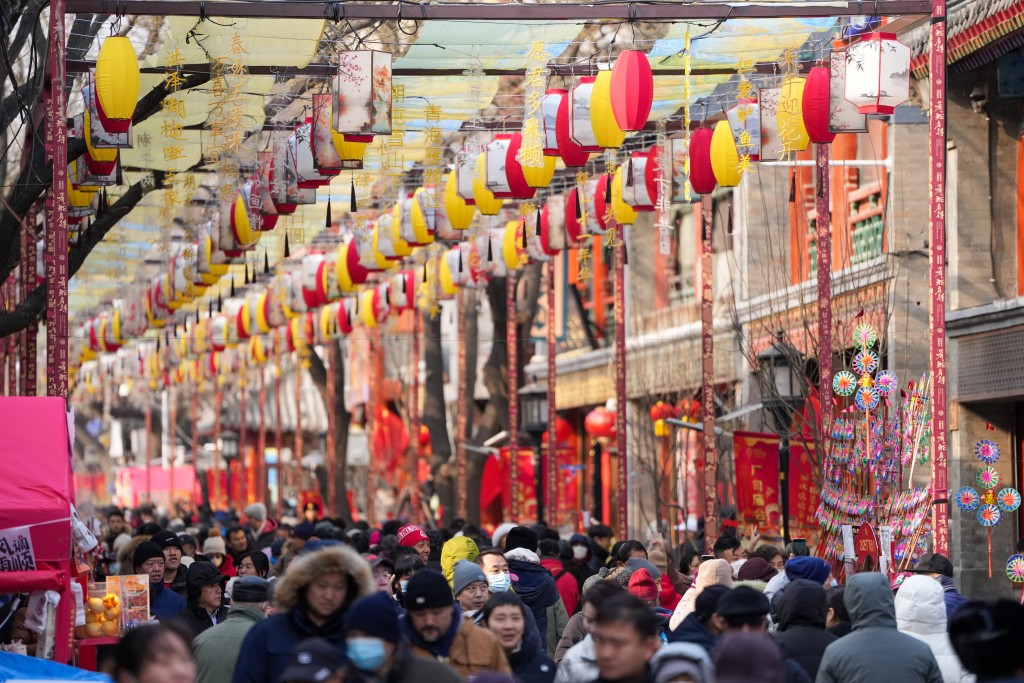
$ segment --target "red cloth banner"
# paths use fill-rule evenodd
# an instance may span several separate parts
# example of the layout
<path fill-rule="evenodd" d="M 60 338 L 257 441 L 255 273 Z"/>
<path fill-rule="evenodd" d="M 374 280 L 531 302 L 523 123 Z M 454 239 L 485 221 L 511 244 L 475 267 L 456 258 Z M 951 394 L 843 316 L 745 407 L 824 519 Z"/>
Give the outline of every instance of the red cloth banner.
<path fill-rule="evenodd" d="M 749 525 L 756 525 L 763 537 L 780 537 L 782 516 L 779 485 L 779 440 L 775 434 L 736 432 L 734 436 L 734 457 L 736 476 L 736 496 L 739 521 Z M 804 441 L 798 433 L 790 442 L 790 462 L 788 488 L 790 506 L 789 515 L 790 537 L 795 538 L 806 538 L 809 545 L 815 545 L 820 531 L 814 515 L 819 502 L 820 489 L 815 480 L 812 458 L 813 444 Z"/>

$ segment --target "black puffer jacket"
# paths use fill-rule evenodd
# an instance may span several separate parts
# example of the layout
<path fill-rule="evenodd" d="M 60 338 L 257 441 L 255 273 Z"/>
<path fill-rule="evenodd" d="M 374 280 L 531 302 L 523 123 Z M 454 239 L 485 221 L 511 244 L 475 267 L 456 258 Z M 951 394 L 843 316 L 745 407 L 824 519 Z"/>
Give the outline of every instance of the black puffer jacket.
<path fill-rule="evenodd" d="M 827 603 L 825 591 L 821 585 L 805 579 L 797 579 L 788 584 L 785 591 L 779 596 L 777 607 L 779 619 L 778 631 L 775 637 L 783 652 L 784 657 L 795 662 L 807 673 L 811 680 L 815 679 L 825 649 L 838 638 L 825 630 Z"/>

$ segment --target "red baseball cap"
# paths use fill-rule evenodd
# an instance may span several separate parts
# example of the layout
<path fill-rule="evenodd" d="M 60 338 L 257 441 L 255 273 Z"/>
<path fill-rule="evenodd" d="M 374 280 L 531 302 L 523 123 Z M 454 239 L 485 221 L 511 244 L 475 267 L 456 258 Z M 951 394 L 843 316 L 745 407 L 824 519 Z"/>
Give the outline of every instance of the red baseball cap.
<path fill-rule="evenodd" d="M 405 547 L 414 547 L 419 541 L 429 541 L 429 539 L 421 527 L 411 524 L 407 524 L 399 529 L 398 534 L 399 545 Z"/>

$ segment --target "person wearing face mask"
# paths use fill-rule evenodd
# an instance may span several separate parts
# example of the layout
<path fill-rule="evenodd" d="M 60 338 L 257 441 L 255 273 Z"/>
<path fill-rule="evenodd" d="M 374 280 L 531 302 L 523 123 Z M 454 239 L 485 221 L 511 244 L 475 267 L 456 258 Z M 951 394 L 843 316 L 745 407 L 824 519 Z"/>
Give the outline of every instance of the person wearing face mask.
<path fill-rule="evenodd" d="M 203 544 L 203 555 L 213 563 L 218 569 L 220 573 L 230 578 L 236 576 L 237 572 L 235 567 L 233 558 L 227 554 L 225 541 L 217 529 L 212 529 L 209 535 Z"/>
<path fill-rule="evenodd" d="M 590 547 L 588 539 L 586 535 L 579 533 L 571 535 L 569 542 L 573 555 L 573 560 L 577 565 L 584 581 L 592 576 L 596 573 L 590 566 Z"/>
<path fill-rule="evenodd" d="M 452 573 L 452 592 L 462 611 L 463 617 L 474 621 L 477 614 L 487 601 L 491 594 L 488 589 L 487 577 L 478 565 L 466 560 L 460 560 L 454 566 Z"/>
<path fill-rule="evenodd" d="M 402 632 L 408 640 L 414 653 L 448 663 L 465 679 L 487 671 L 510 672 L 510 668 L 502 648 L 493 634 L 461 617 L 460 608 L 455 603 L 449 586 L 442 573 L 428 569 L 419 572 L 410 580 L 406 593 L 407 613 L 401 617 Z"/>
<path fill-rule="evenodd" d="M 552 683 L 556 673 L 556 665 L 547 655 L 540 641 L 529 638 L 525 631 L 525 606 L 514 593 L 499 593 L 493 595 L 487 602 L 483 609 L 483 625 L 495 635 L 505 653 L 516 679 L 522 683 Z"/>
<path fill-rule="evenodd" d="M 476 561 L 483 571 L 488 580 L 488 589 L 491 594 L 497 594 L 512 590 L 512 579 L 507 560 L 500 550 L 492 548 L 481 552 Z M 526 629 L 528 633 L 535 634 L 540 638 L 540 633 L 532 611 L 527 609 L 527 620 Z M 482 615 L 478 613 L 474 622 L 479 624 Z"/>
<path fill-rule="evenodd" d="M 384 681 L 388 683 L 416 683 L 422 681 L 433 683 L 460 683 L 459 675 L 450 667 L 437 661 L 413 653 L 401 634 L 400 611 L 397 605 L 384 594 L 378 593 L 356 601 L 346 615 L 344 622 L 349 659 L 345 674 L 345 680 L 357 683 Z"/>
<path fill-rule="evenodd" d="M 529 528 L 524 526 L 517 526 L 510 530 L 505 538 L 505 556 L 510 572 L 516 574 L 515 591 L 522 601 L 533 614 L 539 632 L 545 639 L 548 632 L 548 608 L 562 601 L 555 580 L 550 571 L 541 566 L 538 552 L 538 534 Z M 567 614 L 563 620 L 568 621 Z"/>

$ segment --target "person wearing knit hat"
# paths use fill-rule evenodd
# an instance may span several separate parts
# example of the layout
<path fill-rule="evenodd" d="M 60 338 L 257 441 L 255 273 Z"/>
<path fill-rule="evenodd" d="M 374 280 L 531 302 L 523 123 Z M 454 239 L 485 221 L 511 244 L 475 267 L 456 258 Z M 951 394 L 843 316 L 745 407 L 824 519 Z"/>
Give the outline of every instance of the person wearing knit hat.
<path fill-rule="evenodd" d="M 701 591 L 712 585 L 721 585 L 731 589 L 733 584 L 731 567 L 725 559 L 714 559 L 701 564 L 693 584 L 685 593 L 674 611 L 670 621 L 670 629 L 674 631 L 694 608 L 694 602 Z"/>
<path fill-rule="evenodd" d="M 404 592 L 404 603 L 408 611 L 401 619 L 402 632 L 415 654 L 447 662 L 465 679 L 486 671 L 511 672 L 510 667 L 498 641 L 493 634 L 460 617 L 460 608 L 453 604 L 452 592 L 443 574 L 434 570 L 427 569 L 418 572 L 411 578 Z"/>
<path fill-rule="evenodd" d="M 505 557 L 511 575 L 515 577 L 513 589 L 533 615 L 539 632 L 543 634 L 548 634 L 548 608 L 561 603 L 561 599 L 555 578 L 550 571 L 541 564 L 538 554 L 538 535 L 534 530 L 524 526 L 516 526 L 509 531 L 505 538 Z M 553 631 L 561 630 L 554 626 Z M 569 620 L 566 614 L 565 621 Z"/>
<path fill-rule="evenodd" d="M 726 593 L 719 600 L 715 611 L 719 621 L 719 628 L 726 633 L 745 631 L 764 632 L 767 628 L 767 618 L 769 611 L 769 603 L 764 594 L 748 586 L 737 586 Z"/>
<path fill-rule="evenodd" d="M 639 599 L 647 605 L 651 607 L 658 607 L 659 586 L 658 585 L 646 568 L 640 568 L 633 572 L 629 580 L 628 587 L 628 592 Z"/>
<path fill-rule="evenodd" d="M 179 536 L 171 531 L 166 530 L 156 533 L 150 540 L 162 548 L 165 561 L 163 582 L 166 588 L 182 596 L 187 598 L 186 589 L 185 571 L 182 564 L 182 542 Z"/>
<path fill-rule="evenodd" d="M 756 581 L 767 582 L 778 573 L 765 559 L 758 557 L 752 557 L 745 562 L 738 572 L 738 580 L 743 581 Z"/>
<path fill-rule="evenodd" d="M 295 525 L 285 543 L 283 552 L 274 567 L 274 574 L 278 577 L 284 576 L 285 572 L 292 561 L 302 552 L 307 541 L 312 535 L 314 531 L 314 525 L 308 521 L 304 521 Z"/>
<path fill-rule="evenodd" d="M 424 680 L 433 683 L 460 683 L 461 679 L 452 668 L 435 660 L 412 653 L 403 640 L 400 622 L 400 610 L 393 600 L 381 592 L 356 601 L 344 617 L 344 626 L 347 644 L 348 668 L 346 680 L 362 681 L 371 675 L 374 679 L 394 683 L 417 683 Z"/>
<path fill-rule="evenodd" d="M 144 541 L 135 549 L 132 563 L 135 574 L 147 574 L 150 582 L 150 611 L 153 616 L 162 619 L 168 619 L 177 615 L 186 605 L 185 599 L 176 593 L 165 589 L 163 581 L 164 567 L 164 554 L 160 546 L 151 541 Z"/>
<path fill-rule="evenodd" d="M 419 555 L 424 564 L 429 563 L 430 549 L 430 540 L 422 528 L 416 525 L 408 524 L 399 529 L 398 534 L 399 545 L 403 547 L 413 548 Z"/>
<path fill-rule="evenodd" d="M 785 571 L 786 575 L 790 581 L 798 579 L 806 579 L 822 585 L 828 580 L 831 573 L 831 569 L 827 563 L 821 558 L 806 556 L 797 556 L 790 559 L 785 565 Z"/>
<path fill-rule="evenodd" d="M 236 571 L 233 558 L 226 551 L 226 545 L 223 537 L 219 535 L 219 530 L 214 529 L 206 539 L 203 544 L 203 556 L 208 559 L 218 568 L 221 573 L 230 578 L 236 576 Z"/>
<path fill-rule="evenodd" d="M 452 592 L 460 606 L 464 618 L 473 618 L 486 602 L 490 595 L 487 578 L 480 566 L 473 562 L 466 560 L 459 560 L 455 565 L 452 572 Z"/>
<path fill-rule="evenodd" d="M 251 628 L 267 617 L 270 597 L 270 585 L 266 580 L 252 576 L 235 579 L 232 591 L 232 603 L 224 621 L 198 635 L 193 642 L 194 657 L 196 665 L 196 683 L 218 683 L 230 681 L 245 638 Z"/>
<path fill-rule="evenodd" d="M 517 548 L 523 548 L 537 554 L 538 548 L 538 537 L 537 533 L 528 527 L 522 526 L 516 526 L 509 530 L 505 537 L 504 545 L 506 553 Z"/>
<path fill-rule="evenodd" d="M 268 516 L 267 509 L 263 503 L 256 502 L 244 508 L 244 514 L 246 518 L 246 523 L 251 533 L 253 541 L 251 545 L 251 550 L 262 550 L 271 546 L 275 539 L 278 527 L 278 523 Z"/>
<path fill-rule="evenodd" d="M 654 579 L 659 582 L 661 587 L 659 598 L 661 606 L 670 611 L 674 611 L 681 598 L 681 591 L 685 589 L 680 582 L 679 591 L 672 577 L 678 577 L 673 566 L 672 573 L 669 573 L 669 562 L 666 553 L 662 550 L 654 548 L 648 552 L 648 560 L 661 574 L 660 579 Z"/>

